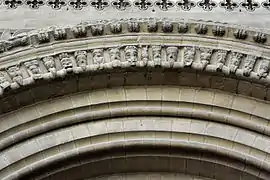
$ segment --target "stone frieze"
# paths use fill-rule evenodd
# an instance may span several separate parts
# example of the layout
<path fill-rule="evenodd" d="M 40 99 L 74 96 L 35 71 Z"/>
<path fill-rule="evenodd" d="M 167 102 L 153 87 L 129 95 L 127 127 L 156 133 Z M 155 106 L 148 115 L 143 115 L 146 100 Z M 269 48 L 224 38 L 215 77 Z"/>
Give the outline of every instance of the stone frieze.
<path fill-rule="evenodd" d="M 14 90 L 21 87 L 29 85 L 41 80 L 52 80 L 56 78 L 63 78 L 66 76 L 75 75 L 83 73 L 93 73 L 108 70 L 120 69 L 124 70 L 146 68 L 159 68 L 179 70 L 180 71 L 185 68 L 193 69 L 195 71 L 202 71 L 216 73 L 222 73 L 226 76 L 233 76 L 236 78 L 244 78 L 264 84 L 270 84 L 270 78 L 269 72 L 270 68 L 270 59 L 243 53 L 244 52 L 236 52 L 232 50 L 216 49 L 206 47 L 190 46 L 180 45 L 182 46 L 170 45 L 163 45 L 150 44 L 146 45 L 126 45 L 115 47 L 98 48 L 59 53 L 51 56 L 47 56 L 37 59 L 28 60 L 24 62 L 3 68 L 0 72 L 0 94 L 3 95 L 7 91 Z"/>

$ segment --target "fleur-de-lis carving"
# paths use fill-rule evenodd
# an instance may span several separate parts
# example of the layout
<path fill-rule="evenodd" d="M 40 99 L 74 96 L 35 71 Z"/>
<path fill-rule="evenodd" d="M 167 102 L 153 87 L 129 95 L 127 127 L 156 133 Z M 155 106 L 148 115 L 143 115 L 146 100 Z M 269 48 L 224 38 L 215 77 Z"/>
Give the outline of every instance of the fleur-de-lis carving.
<path fill-rule="evenodd" d="M 221 7 L 229 11 L 233 11 L 234 9 L 239 7 L 239 4 L 231 0 L 226 0 L 224 1 L 223 1 L 219 3 L 220 7 Z"/>
<path fill-rule="evenodd" d="M 105 0 L 92 0 L 94 1 L 90 1 L 90 5 L 93 7 L 94 7 L 98 10 L 103 10 L 104 8 L 109 6 L 109 2 L 108 2 Z"/>
<path fill-rule="evenodd" d="M 134 2 L 134 6 L 138 7 L 140 10 L 147 10 L 148 8 L 153 6 L 152 2 L 147 0 L 137 0 Z"/>
<path fill-rule="evenodd" d="M 26 3 L 29 7 L 34 9 L 38 9 L 39 7 L 44 5 L 44 1 L 42 0 L 27 0 Z"/>
<path fill-rule="evenodd" d="M 117 1 L 112 1 L 112 3 L 111 3 L 113 7 L 115 7 L 117 9 L 122 11 L 126 9 L 126 8 L 131 6 L 131 2 L 127 0 L 115 0 Z"/>
<path fill-rule="evenodd" d="M 69 5 L 73 7 L 73 8 L 77 10 L 81 10 L 82 8 L 87 6 L 88 5 L 87 1 L 83 0 L 71 0 L 70 2 L 69 0 Z"/>
<path fill-rule="evenodd" d="M 60 9 L 62 9 L 60 8 L 67 5 L 65 4 L 67 4 L 65 0 L 49 0 L 47 3 L 47 5 L 52 7 L 54 9 L 58 9 L 56 10 Z"/>
<path fill-rule="evenodd" d="M 165 11 L 174 6 L 174 3 L 172 1 L 166 0 L 160 0 L 158 1 L 157 2 L 156 0 L 155 5 L 159 7 L 160 9 Z"/>
<path fill-rule="evenodd" d="M 206 11 L 210 11 L 217 6 L 217 3 L 211 0 L 201 0 L 203 1 L 199 1 L 197 4 L 198 6 L 202 8 L 202 9 Z"/>
<path fill-rule="evenodd" d="M 240 6 L 246 9 L 248 11 L 254 11 L 255 9 L 260 7 L 259 3 L 255 2 L 252 0 L 245 0 L 245 2 L 243 2 L 239 5 L 242 5 Z"/>
<path fill-rule="evenodd" d="M 8 8 L 16 9 L 17 7 L 23 4 L 23 1 L 21 0 L 5 0 L 4 3 Z"/>
<path fill-rule="evenodd" d="M 192 10 L 190 9 L 196 6 L 196 4 L 194 1 L 188 0 L 182 0 L 177 2 L 176 1 L 176 5 L 182 9 L 182 10 L 187 11 Z"/>
<path fill-rule="evenodd" d="M 269 0 L 262 2 L 262 6 L 267 9 L 270 10 L 270 0 Z"/>

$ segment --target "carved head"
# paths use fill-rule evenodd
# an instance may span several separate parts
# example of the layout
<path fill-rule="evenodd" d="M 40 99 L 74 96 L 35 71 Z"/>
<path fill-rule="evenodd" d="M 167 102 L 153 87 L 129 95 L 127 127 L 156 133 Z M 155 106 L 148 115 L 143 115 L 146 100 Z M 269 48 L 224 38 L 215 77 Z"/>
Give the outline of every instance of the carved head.
<path fill-rule="evenodd" d="M 58 28 L 54 30 L 54 33 L 55 39 L 60 40 L 61 39 L 65 39 L 67 34 L 66 33 L 66 29 L 62 28 Z"/>
<path fill-rule="evenodd" d="M 118 48 L 111 48 L 107 51 L 109 52 L 110 60 L 113 61 L 120 61 L 121 57 L 120 53 L 120 49 Z"/>
<path fill-rule="evenodd" d="M 177 61 L 178 52 L 178 48 L 176 47 L 167 47 L 166 52 L 167 57 L 167 61 L 173 62 Z"/>
<path fill-rule="evenodd" d="M 55 68 L 55 64 L 54 59 L 52 56 L 46 56 L 48 57 L 44 57 L 43 59 L 44 65 L 47 67 L 45 68 L 52 69 L 50 68 Z"/>
<path fill-rule="evenodd" d="M 21 77 L 22 75 L 21 71 L 20 70 L 19 66 L 15 65 L 16 66 L 12 66 L 7 69 L 7 71 L 10 75 L 10 76 L 14 78 L 15 77 Z"/>
<path fill-rule="evenodd" d="M 201 61 L 210 61 L 212 53 L 212 49 L 206 48 L 200 48 L 201 54 L 200 55 Z"/>
<path fill-rule="evenodd" d="M 78 66 L 86 66 L 87 62 L 87 52 L 85 51 L 76 51 L 75 54 L 75 58 Z"/>
<path fill-rule="evenodd" d="M 125 59 L 132 64 L 135 64 L 138 60 L 138 50 L 136 46 L 126 46 L 125 51 Z"/>
<path fill-rule="evenodd" d="M 28 61 L 24 63 L 27 68 L 34 74 L 40 74 L 41 72 L 40 71 L 39 64 L 37 60 L 31 60 L 33 61 Z"/>
<path fill-rule="evenodd" d="M 161 61 L 161 48 L 162 50 L 161 46 L 157 45 L 153 45 L 155 46 L 152 46 L 153 60 L 156 61 Z"/>
<path fill-rule="evenodd" d="M 67 53 L 63 53 L 59 55 L 60 61 L 64 69 L 69 69 L 73 67 L 73 65 L 70 57 Z"/>
<path fill-rule="evenodd" d="M 270 65 L 270 60 L 268 59 L 263 59 L 259 67 L 258 72 L 258 76 L 262 77 L 266 77 L 269 71 Z"/>
<path fill-rule="evenodd" d="M 227 51 L 225 50 L 218 50 L 217 53 L 217 63 L 221 63 L 224 64 L 226 59 Z"/>
<path fill-rule="evenodd" d="M 232 53 L 231 61 L 231 65 L 233 66 L 237 66 L 237 68 L 240 64 L 241 60 L 243 56 L 243 54 L 235 52 Z"/>
<path fill-rule="evenodd" d="M 194 50 L 196 50 L 195 47 L 187 46 L 185 47 L 184 48 L 184 62 L 186 66 L 190 66 L 194 60 L 195 54 L 196 51 Z"/>
<path fill-rule="evenodd" d="M 93 52 L 93 63 L 95 64 L 99 64 L 104 63 L 104 53 L 103 49 L 94 49 Z"/>
<path fill-rule="evenodd" d="M 246 58 L 244 65 L 244 69 L 246 69 L 252 71 L 256 61 L 257 57 L 256 56 L 248 55 Z"/>

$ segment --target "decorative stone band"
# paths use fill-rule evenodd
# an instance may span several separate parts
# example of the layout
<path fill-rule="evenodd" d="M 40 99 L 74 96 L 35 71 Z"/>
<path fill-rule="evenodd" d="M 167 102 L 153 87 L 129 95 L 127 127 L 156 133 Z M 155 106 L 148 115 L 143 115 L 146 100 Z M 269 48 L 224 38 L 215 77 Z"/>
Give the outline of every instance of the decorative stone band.
<path fill-rule="evenodd" d="M 62 41 L 72 39 L 89 37 L 113 35 L 114 34 L 141 33 L 165 33 L 183 36 L 186 34 L 192 34 L 201 36 L 214 37 L 220 39 L 229 39 L 234 41 L 236 40 L 254 43 L 261 46 L 266 45 L 264 46 L 270 45 L 269 40 L 269 35 L 268 31 L 262 32 L 253 28 L 234 26 L 231 25 L 212 22 L 192 21 L 187 22 L 182 20 L 176 20 L 152 18 L 147 19 L 131 19 L 113 20 L 103 21 L 87 22 L 79 24 L 73 27 L 51 27 L 47 29 L 36 30 L 14 36 L 7 40 L 2 40 L 0 43 L 0 53 L 17 49 L 38 47 L 40 44 L 47 43 L 53 43 L 56 41 Z"/>
<path fill-rule="evenodd" d="M 20 6 L 25 5 L 32 9 L 38 9 L 44 5 L 49 6 L 53 9 L 58 10 L 68 5 L 76 10 L 80 10 L 88 6 L 96 10 L 101 11 L 111 6 L 117 10 L 122 11 L 131 8 L 135 8 L 141 10 L 147 10 L 154 7 L 158 8 L 163 11 L 167 11 L 173 8 L 179 9 L 183 11 L 189 11 L 197 6 L 199 8 L 204 11 L 211 11 L 218 8 L 227 10 L 228 11 L 236 11 L 241 8 L 242 9 L 250 12 L 254 11 L 260 7 L 269 10 L 270 8 L 270 4 L 269 0 L 262 1 L 262 2 L 254 0 L 243 0 L 239 1 L 227 0 L 223 0 L 219 1 L 215 0 L 202 0 L 198 1 L 186 0 L 173 1 L 169 0 L 137 0 L 133 2 L 128 0 L 92 0 L 89 2 L 85 0 L 28 0 L 24 1 L 20 0 L 4 0 L 4 5 L 9 9 L 15 9 Z"/>
<path fill-rule="evenodd" d="M 179 70 L 186 68 L 197 71 L 201 71 L 219 73 L 229 76 L 233 76 L 261 84 L 270 84 L 270 78 L 269 72 L 270 64 L 270 60 L 268 59 L 235 51 L 219 49 L 214 49 L 206 47 L 192 46 L 185 46 L 167 45 L 131 45 L 112 47 L 100 48 L 96 48 L 88 50 L 81 50 L 73 52 L 65 52 L 50 56 L 46 56 L 42 58 L 29 60 L 18 64 L 6 67 L 0 71 L 0 92 L 2 96 L 6 91 L 29 85 L 34 83 L 42 79 L 49 80 L 56 78 L 62 78 L 68 75 L 91 72 L 92 73 L 108 70 L 126 70 L 144 68 L 153 69 L 157 67 L 167 69 L 172 69 Z"/>

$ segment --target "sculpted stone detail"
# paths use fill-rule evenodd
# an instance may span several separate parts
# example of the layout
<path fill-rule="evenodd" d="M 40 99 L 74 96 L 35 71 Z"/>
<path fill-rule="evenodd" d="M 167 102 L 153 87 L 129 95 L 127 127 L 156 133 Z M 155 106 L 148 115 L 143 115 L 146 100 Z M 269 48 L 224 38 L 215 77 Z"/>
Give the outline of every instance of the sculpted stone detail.
<path fill-rule="evenodd" d="M 9 88 L 10 88 L 10 84 L 11 85 L 9 81 L 7 79 L 6 74 L 2 71 L 0 71 L 0 96 L 3 95 L 4 91 Z"/>
<path fill-rule="evenodd" d="M 255 33 L 253 37 L 254 41 L 258 43 L 262 43 L 262 44 L 266 42 L 267 38 L 265 34 L 263 33 L 258 32 L 256 33 Z"/>
<path fill-rule="evenodd" d="M 0 94 L 4 92 L 5 87 L 10 87 L 4 84 L 10 84 L 11 89 L 13 89 L 30 84 L 39 79 L 51 80 L 58 77 L 62 78 L 68 74 L 72 75 L 74 73 L 83 73 L 88 71 L 93 72 L 104 69 L 109 70 L 112 68 L 136 68 L 141 67 L 152 68 L 158 66 L 162 68 L 174 68 L 178 69 L 189 67 L 195 70 L 202 70 L 208 72 L 220 72 L 226 75 L 233 74 L 239 77 L 249 77 L 253 81 L 269 82 L 269 78 L 261 80 L 260 79 L 268 76 L 270 63 L 269 59 L 264 59 L 256 65 L 258 57 L 255 55 L 250 55 L 228 50 L 220 49 L 216 49 L 205 47 L 200 47 L 180 45 L 171 45 L 171 41 L 170 43 L 162 45 L 141 44 L 111 47 L 93 49 L 91 55 L 88 56 L 87 50 L 81 50 L 73 52 L 65 52 L 57 54 L 53 57 L 49 56 L 41 58 L 41 60 L 33 59 L 22 63 L 16 66 L 6 67 L 5 76 L 0 74 Z"/>
<path fill-rule="evenodd" d="M 213 50 L 209 48 L 199 48 L 200 53 L 201 69 L 204 69 L 210 62 L 211 57 L 213 52 Z"/>
<path fill-rule="evenodd" d="M 243 54 L 236 52 L 232 52 L 231 56 L 229 60 L 230 63 L 229 68 L 229 72 L 235 74 L 237 70 L 238 69 L 243 57 Z"/>
<path fill-rule="evenodd" d="M 12 43 L 8 41 L 0 41 L 0 52 L 2 53 L 11 49 L 12 47 Z"/>
<path fill-rule="evenodd" d="M 140 27 L 139 22 L 133 19 L 130 19 L 127 24 L 128 26 L 128 31 L 131 32 L 139 32 L 140 31 Z"/>
<path fill-rule="evenodd" d="M 194 1 L 188 0 L 179 0 L 181 1 L 177 1 L 176 4 L 178 6 L 183 10 L 186 11 L 192 10 L 191 9 L 196 6 L 196 3 Z"/>
<path fill-rule="evenodd" d="M 257 75 L 259 78 L 266 78 L 269 72 L 270 66 L 270 59 L 262 59 L 261 63 L 258 70 Z"/>
<path fill-rule="evenodd" d="M 104 55 L 104 50 L 102 49 L 94 49 L 92 53 L 93 53 L 93 66 L 94 64 L 93 68 L 94 70 L 97 69 L 103 69 L 104 67 L 105 62 Z"/>
<path fill-rule="evenodd" d="M 74 70 L 76 73 L 80 73 L 81 72 L 86 71 L 87 67 L 87 52 L 85 51 L 76 51 L 74 54 L 75 59 L 77 66 Z"/>
<path fill-rule="evenodd" d="M 143 46 L 141 52 L 141 58 L 143 62 L 148 62 L 149 58 L 149 57 L 148 47 L 147 46 Z"/>
<path fill-rule="evenodd" d="M 196 49 L 195 47 L 187 46 L 185 48 L 184 46 L 184 51 L 183 66 L 186 67 L 191 67 L 191 66 L 193 62 L 195 57 Z"/>
<path fill-rule="evenodd" d="M 66 73 L 70 73 L 73 72 L 73 64 L 71 58 L 71 56 L 67 53 L 61 53 L 59 56 L 60 61 L 63 69 L 57 72 L 60 77 L 64 76 Z"/>
<path fill-rule="evenodd" d="M 120 67 L 121 65 L 121 57 L 120 48 L 116 47 L 112 48 L 109 48 L 108 52 L 110 57 L 110 60 L 112 64 L 112 67 Z"/>
<path fill-rule="evenodd" d="M 163 61 L 163 65 L 165 65 L 165 67 L 173 67 L 174 63 L 177 62 L 178 56 L 178 47 L 170 46 L 172 47 L 167 47 L 166 50 L 166 60 L 168 61 Z"/>
<path fill-rule="evenodd" d="M 120 33 L 122 30 L 122 25 L 120 23 L 116 22 L 110 24 L 110 29 L 112 33 Z"/>
<path fill-rule="evenodd" d="M 208 29 L 207 25 L 203 24 L 198 24 L 195 26 L 195 30 L 197 34 L 206 34 L 208 30 Z"/>
<path fill-rule="evenodd" d="M 24 85 L 24 83 L 22 73 L 18 65 L 14 65 L 16 66 L 12 66 L 8 68 L 7 67 L 7 71 L 11 78 L 13 82 L 11 84 L 11 88 L 14 89 L 19 88 L 20 85 Z"/>
<path fill-rule="evenodd" d="M 154 19 L 150 19 L 147 25 L 147 28 L 149 32 L 156 32 L 158 29 L 158 25 L 156 20 Z"/>
<path fill-rule="evenodd" d="M 127 7 L 131 7 L 131 2 L 127 0 L 114 0 L 116 1 L 112 1 L 112 3 L 111 3 L 113 7 L 114 7 L 119 10 L 124 11 L 122 10 L 126 10 Z"/>
<path fill-rule="evenodd" d="M 35 79 L 40 79 L 42 78 L 42 74 L 41 69 L 40 69 L 38 60 L 32 60 L 30 61 L 24 62 L 24 64 L 28 70 L 29 74 L 33 77 L 33 79 L 37 80 Z"/>
<path fill-rule="evenodd" d="M 258 3 L 253 0 L 245 0 L 245 1 L 240 3 L 240 6 L 244 8 L 248 11 L 254 11 L 255 9 L 260 7 L 259 3 Z"/>
<path fill-rule="evenodd" d="M 247 77 L 251 75 L 250 74 L 252 71 L 255 65 L 257 58 L 256 56 L 251 55 L 247 55 L 247 57 L 245 59 L 243 71 L 243 75 Z"/>
<path fill-rule="evenodd" d="M 49 34 L 49 33 L 45 31 L 42 31 L 38 33 L 37 36 L 39 43 L 45 43 L 50 41 Z"/>
<path fill-rule="evenodd" d="M 54 30 L 54 36 L 55 40 L 61 40 L 66 39 L 67 33 L 66 34 L 66 29 L 64 28 L 58 28 Z"/>
<path fill-rule="evenodd" d="M 160 0 L 158 1 L 155 2 L 156 7 L 157 5 L 161 10 L 166 11 L 170 8 L 172 8 L 174 6 L 174 2 L 167 0 Z"/>
<path fill-rule="evenodd" d="M 233 33 L 236 39 L 243 40 L 254 43 L 256 45 L 254 42 L 261 43 L 267 43 L 264 45 L 269 45 L 267 39 L 269 35 L 265 32 L 256 31 L 255 33 L 253 29 L 247 27 L 246 29 L 239 26 L 232 27 L 217 22 L 213 22 L 212 25 L 199 21 L 193 26 L 189 25 L 189 22 L 185 22 L 181 20 L 176 19 L 174 20 L 166 18 L 161 19 L 155 18 L 144 18 L 140 19 L 130 18 L 131 19 L 112 20 L 108 20 L 92 21 L 81 23 L 73 27 L 69 28 L 52 27 L 52 28 L 30 31 L 26 33 L 17 35 L 8 39 L 3 39 L 0 43 L 0 53 L 11 50 L 15 47 L 19 47 L 28 45 L 35 46 L 39 43 L 47 43 L 54 39 L 59 41 L 61 40 L 78 38 L 82 37 L 86 37 L 90 32 L 93 36 L 104 35 L 108 34 L 103 32 L 109 29 L 111 33 L 116 34 L 122 32 L 123 28 L 128 28 L 128 32 L 124 31 L 123 33 L 131 33 L 135 32 L 152 33 L 159 32 L 172 33 L 181 36 L 179 33 L 185 33 L 190 32 L 190 34 L 194 33 L 202 35 L 207 34 L 209 29 L 210 28 L 212 32 L 207 35 L 212 36 L 224 37 L 225 33 L 233 31 Z M 247 38 L 248 34 L 253 34 L 253 40 Z M 187 4 L 192 1 L 184 1 L 181 3 Z M 124 3 L 124 1 L 117 1 L 119 4 Z M 195 24 L 192 20 L 190 24 Z M 224 38 L 230 38 L 228 35 Z M 73 34 L 70 35 L 70 30 Z M 146 2 L 145 0 L 140 2 Z M 161 26 L 159 29 L 159 25 Z"/>
<path fill-rule="evenodd" d="M 109 2 L 106 0 L 94 0 L 90 1 L 90 6 L 95 7 L 95 9 L 100 11 L 101 10 L 102 10 L 107 7 L 109 6 Z"/>
<path fill-rule="evenodd" d="M 173 31 L 173 24 L 169 21 L 163 21 L 162 24 L 162 28 L 163 32 L 168 33 Z"/>
<path fill-rule="evenodd" d="M 220 37 L 224 36 L 225 32 L 225 27 L 221 26 L 213 26 L 212 31 L 215 36 L 220 36 Z"/>
<path fill-rule="evenodd" d="M 95 36 L 102 35 L 104 31 L 104 26 L 101 24 L 97 24 L 99 25 L 92 25 L 91 28 L 91 32 L 93 36 Z"/>
<path fill-rule="evenodd" d="M 43 75 L 44 78 L 47 79 L 51 79 L 55 77 L 56 77 L 57 73 L 55 62 L 53 57 L 51 56 L 46 56 L 48 57 L 44 57 L 43 60 L 45 66 L 48 72 Z"/>
<path fill-rule="evenodd" d="M 227 55 L 228 52 L 225 50 L 217 50 L 217 60 L 216 64 L 217 68 L 216 70 L 218 71 L 222 71 L 224 65 L 226 61 Z"/>
<path fill-rule="evenodd" d="M 225 0 L 219 3 L 221 5 L 219 6 L 227 10 L 228 11 L 233 11 L 234 9 L 239 7 L 239 4 L 237 2 L 230 0 Z"/>
<path fill-rule="evenodd" d="M 148 8 L 153 6 L 153 3 L 151 1 L 147 0 L 137 0 L 135 1 L 134 2 L 134 6 L 139 8 L 141 10 L 147 10 Z"/>
<path fill-rule="evenodd" d="M 188 24 L 184 23 L 179 23 L 178 26 L 178 32 L 181 33 L 187 33 L 188 31 L 188 27 L 189 29 Z"/>
<path fill-rule="evenodd" d="M 81 37 L 85 37 L 87 35 L 87 31 L 85 26 L 83 25 L 78 25 L 80 26 L 76 26 L 72 28 L 72 32 L 73 32 L 75 37 L 77 38 Z"/>
<path fill-rule="evenodd" d="M 152 51 L 152 61 L 148 61 L 148 64 L 150 67 L 159 66 L 161 65 L 161 53 L 162 47 L 159 45 L 153 45 L 152 47 L 151 45 Z"/>
<path fill-rule="evenodd" d="M 138 60 L 138 48 L 135 46 L 126 46 L 124 52 L 125 50 L 125 60 L 130 64 L 128 65 L 135 66 Z"/>
<path fill-rule="evenodd" d="M 234 34 L 235 38 L 238 39 L 242 39 L 243 40 L 247 38 L 247 34 L 248 35 L 246 30 L 242 29 L 236 29 L 233 34 Z"/>
<path fill-rule="evenodd" d="M 21 46 L 25 46 L 29 44 L 29 37 L 26 33 L 22 33 L 24 34 L 18 35 L 9 39 L 8 45 L 7 49 L 9 49 Z"/>
<path fill-rule="evenodd" d="M 209 0 L 201 0 L 203 1 L 199 1 L 197 4 L 198 6 L 202 8 L 202 9 L 206 11 L 210 11 L 214 8 L 217 7 L 217 3 L 215 1 Z"/>

